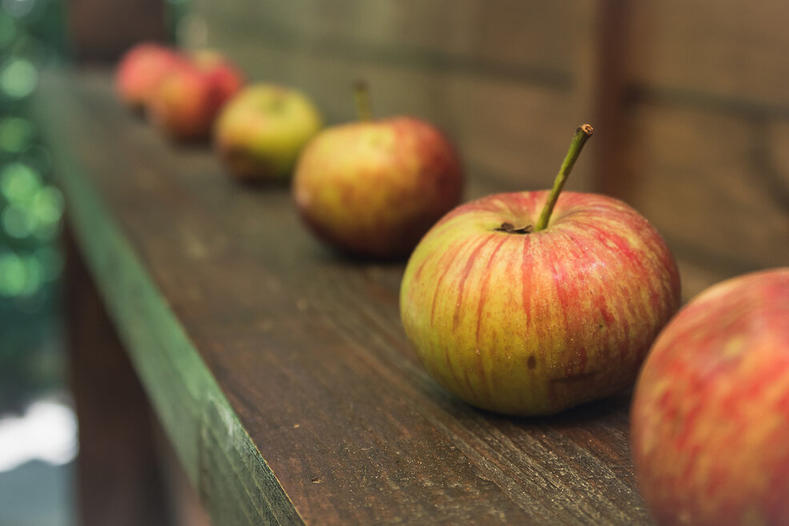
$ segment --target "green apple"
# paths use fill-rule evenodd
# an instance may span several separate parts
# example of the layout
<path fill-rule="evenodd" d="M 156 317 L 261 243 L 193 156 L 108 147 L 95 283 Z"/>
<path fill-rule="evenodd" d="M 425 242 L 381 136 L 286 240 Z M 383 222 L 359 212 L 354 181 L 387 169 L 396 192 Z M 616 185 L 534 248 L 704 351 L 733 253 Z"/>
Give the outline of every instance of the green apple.
<path fill-rule="evenodd" d="M 631 428 L 632 452 L 640 490 L 659 524 L 683 524 L 704 526 L 739 525 L 789 525 L 789 266 L 743 275 L 715 285 L 703 292 L 682 309 L 657 338 L 637 382 L 632 409 Z"/>
<path fill-rule="evenodd" d="M 215 130 L 215 146 L 230 174 L 241 180 L 287 180 L 290 176 L 299 154 L 304 146 L 322 127 L 322 119 L 314 104 L 301 91 L 277 85 L 260 83 L 246 88 L 228 103 L 218 119 Z"/>
<path fill-rule="evenodd" d="M 559 192 L 581 149 L 592 132 L 591 125 L 580 126 L 552 190 L 491 195 L 460 206 L 446 215 L 425 235 L 409 259 L 402 282 L 400 296 L 401 317 L 407 335 L 428 372 L 443 386 L 474 406 L 497 412 L 519 415 L 551 414 L 581 403 L 611 395 L 630 386 L 654 337 L 679 307 L 680 295 L 679 275 L 672 255 L 657 231 L 641 215 L 621 201 L 598 194 Z"/>

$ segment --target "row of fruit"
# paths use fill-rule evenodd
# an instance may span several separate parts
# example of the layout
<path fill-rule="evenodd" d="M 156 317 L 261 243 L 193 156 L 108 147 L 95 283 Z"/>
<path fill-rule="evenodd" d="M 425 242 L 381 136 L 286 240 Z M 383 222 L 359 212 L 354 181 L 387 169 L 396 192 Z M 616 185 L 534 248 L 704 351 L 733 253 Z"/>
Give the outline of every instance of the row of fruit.
<path fill-rule="evenodd" d="M 425 121 L 405 117 L 375 121 L 370 114 L 365 85 L 357 85 L 356 90 L 360 111 L 360 122 L 324 129 L 320 113 L 307 96 L 295 89 L 264 83 L 243 86 L 243 77 L 236 67 L 216 52 L 203 51 L 185 55 L 157 45 L 144 44 L 132 49 L 123 59 L 117 71 L 117 90 L 122 100 L 145 115 L 169 137 L 181 141 L 213 139 L 216 150 L 231 176 L 248 181 L 288 181 L 293 172 L 293 192 L 300 214 L 318 237 L 349 253 L 368 257 L 389 258 L 406 256 L 429 227 L 460 201 L 463 181 L 460 166 L 452 147 L 441 133 Z"/>
<path fill-rule="evenodd" d="M 320 114 L 307 97 L 294 89 L 262 83 L 244 87 L 239 72 L 217 53 L 198 53 L 188 57 L 157 46 L 143 45 L 131 51 L 119 66 L 117 84 L 120 96 L 133 107 L 144 108 L 151 121 L 176 139 L 212 138 L 229 172 L 240 179 L 287 180 L 291 175 L 295 203 L 306 223 L 319 238 L 351 254 L 379 258 L 410 255 L 401 286 L 400 305 L 404 330 L 430 374 L 443 386 L 476 407 L 514 415 L 549 414 L 627 389 L 637 379 L 631 419 L 633 455 L 640 487 L 657 520 L 667 524 L 789 524 L 789 328 L 789 268 L 772 269 L 736 278 L 710 288 L 679 312 L 680 282 L 677 266 L 665 242 L 647 220 L 623 202 L 602 195 L 562 192 L 564 183 L 593 128 L 579 126 L 552 190 L 491 195 L 459 206 L 462 190 L 461 164 L 445 137 L 427 122 L 408 117 L 373 120 L 363 87 L 357 87 L 361 121 L 322 129 Z"/>

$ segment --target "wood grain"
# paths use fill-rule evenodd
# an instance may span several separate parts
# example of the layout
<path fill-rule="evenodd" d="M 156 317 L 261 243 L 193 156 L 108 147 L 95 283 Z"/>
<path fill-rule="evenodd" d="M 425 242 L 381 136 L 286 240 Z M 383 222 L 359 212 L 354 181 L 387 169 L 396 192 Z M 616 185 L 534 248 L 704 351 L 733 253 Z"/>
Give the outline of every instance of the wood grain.
<path fill-rule="evenodd" d="M 721 271 L 723 277 L 767 267 L 786 265 L 789 260 L 789 203 L 786 199 L 789 181 L 771 152 L 769 143 L 768 132 L 758 123 L 751 123 L 732 116 L 682 108 L 668 108 L 664 106 L 641 105 L 636 108 L 638 121 L 633 140 L 639 184 L 630 192 L 629 201 L 656 225 L 683 259 L 704 263 L 712 272 Z M 686 296 L 701 292 L 685 287 Z"/>
<path fill-rule="evenodd" d="M 403 266 L 345 260 L 315 242 L 298 222 L 286 188 L 244 188 L 229 181 L 208 151 L 172 148 L 144 124 L 129 117 L 113 99 L 106 75 L 45 75 L 38 108 L 55 153 L 58 177 L 66 195 L 75 231 L 140 376 L 167 431 L 216 524 L 293 523 L 457 523 L 464 522 L 637 524 L 649 519 L 635 488 L 628 450 L 627 395 L 593 404 L 553 418 L 512 420 L 477 411 L 447 395 L 425 374 L 405 339 L 398 317 L 397 294 Z M 475 184 L 481 190 L 497 185 L 481 178 Z"/>
<path fill-rule="evenodd" d="M 212 495 L 225 498 L 210 502 L 213 515 L 228 524 L 283 523 L 300 523 L 300 518 L 243 428 L 177 320 L 141 263 L 122 228 L 107 211 L 105 203 L 85 175 L 89 169 L 100 180 L 118 173 L 120 159 L 129 168 L 146 170 L 128 156 L 114 157 L 108 150 L 96 148 L 96 141 L 112 137 L 108 144 L 115 144 L 117 129 L 92 119 L 97 114 L 77 103 L 67 85 L 53 82 L 54 93 L 42 88 L 38 104 L 34 106 L 40 122 L 44 123 L 61 185 L 68 202 L 70 224 L 105 303 L 148 395 L 189 476 L 197 488 L 220 488 Z M 80 114 L 94 122 L 96 135 L 74 135 L 75 117 Z M 106 77 L 102 83 L 102 97 L 106 104 L 112 101 L 111 83 Z M 254 473 L 253 477 L 236 478 L 237 472 Z M 92 164 L 97 153 L 102 166 Z M 215 463 L 225 470 L 208 469 Z M 62 140 L 69 137 L 76 139 L 71 143 Z M 82 93 L 88 98 L 96 93 Z"/>
<path fill-rule="evenodd" d="M 429 71 L 448 70 L 481 76 L 495 76 L 565 89 L 571 87 L 579 27 L 585 24 L 583 1 L 572 4 L 560 2 L 545 3 L 534 0 L 498 0 L 495 10 L 484 0 L 383 0 L 375 2 L 360 0 L 336 0 L 330 4 L 317 0 L 293 0 L 288 2 L 245 0 L 231 0 L 220 5 L 209 0 L 195 0 L 193 8 L 194 13 L 206 23 L 208 44 L 232 44 L 221 48 L 231 49 L 246 37 L 254 35 L 254 40 L 285 50 L 304 50 L 319 56 L 334 56 Z M 236 35 L 219 35 L 218 31 L 235 27 Z M 561 38 L 557 38 L 557 27 L 561 32 Z M 206 42 L 185 42 L 200 45 Z"/>
<path fill-rule="evenodd" d="M 757 4 L 732 0 L 716 2 L 714 8 L 706 0 L 667 0 L 659 2 L 632 2 L 634 33 L 637 37 L 632 40 L 632 78 L 635 83 L 647 89 L 653 89 L 677 97 L 706 98 L 758 112 L 781 112 L 785 117 L 789 108 L 789 96 L 784 86 L 789 75 L 789 64 L 784 57 L 789 38 L 785 24 L 789 16 L 789 4 L 779 0 L 762 1 Z"/>

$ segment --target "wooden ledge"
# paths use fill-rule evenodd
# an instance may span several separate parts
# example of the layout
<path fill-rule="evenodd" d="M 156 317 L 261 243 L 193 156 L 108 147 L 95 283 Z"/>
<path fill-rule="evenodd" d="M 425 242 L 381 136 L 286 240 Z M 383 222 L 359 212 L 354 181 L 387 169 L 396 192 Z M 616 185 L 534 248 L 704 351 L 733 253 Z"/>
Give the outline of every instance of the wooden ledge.
<path fill-rule="evenodd" d="M 150 399 L 185 468 L 217 524 L 307 523 L 322 524 L 373 523 L 643 523 L 649 519 L 635 488 L 628 448 L 627 396 L 605 401 L 550 418 L 511 419 L 476 411 L 443 392 L 421 368 L 400 327 L 397 296 L 403 265 L 350 262 L 321 247 L 298 223 L 287 187 L 248 188 L 232 183 L 207 148 L 172 146 L 141 120 L 133 118 L 116 102 L 108 73 L 46 73 L 34 107 L 52 149 L 57 179 L 65 194 L 70 225 Z M 473 180 L 477 188 L 496 188 L 485 180 Z"/>

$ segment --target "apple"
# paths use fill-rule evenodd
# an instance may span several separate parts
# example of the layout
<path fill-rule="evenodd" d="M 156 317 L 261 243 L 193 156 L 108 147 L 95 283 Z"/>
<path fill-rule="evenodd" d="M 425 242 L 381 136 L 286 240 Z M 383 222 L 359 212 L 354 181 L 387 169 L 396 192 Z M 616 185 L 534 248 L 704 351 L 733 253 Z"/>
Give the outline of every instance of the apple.
<path fill-rule="evenodd" d="M 401 318 L 406 333 L 427 371 L 445 388 L 476 407 L 511 415 L 538 415 L 555 413 L 578 404 L 609 396 L 631 385 L 651 342 L 680 305 L 680 283 L 675 261 L 664 241 L 648 221 L 625 203 L 607 196 L 585 193 L 559 193 L 582 147 L 593 131 L 590 125 L 579 127 L 552 190 L 495 194 L 459 206 L 443 217 L 422 239 L 407 262 L 400 293 Z"/>
<path fill-rule="evenodd" d="M 322 127 L 322 119 L 314 104 L 300 91 L 282 86 L 264 83 L 259 83 L 246 88 L 228 103 L 217 120 L 214 137 L 215 147 L 230 174 L 241 180 L 258 180 L 281 181 L 289 180 L 294 165 L 303 147 Z"/>
<path fill-rule="evenodd" d="M 658 523 L 725 526 L 738 524 L 789 525 L 789 342 L 789 267 L 742 275 L 710 287 L 685 306 L 660 334 L 648 356 L 638 380 L 632 405 L 631 428 L 632 451 L 640 490 Z"/>
<path fill-rule="evenodd" d="M 190 56 L 191 61 L 200 70 L 204 72 L 217 91 L 217 96 L 223 103 L 228 101 L 239 92 L 244 83 L 244 76 L 236 66 L 230 62 L 221 54 L 214 50 L 200 50 L 192 53 Z"/>
<path fill-rule="evenodd" d="M 209 137 L 215 120 L 225 103 L 237 93 L 244 82 L 240 73 L 224 59 L 214 53 L 194 55 L 191 60 L 181 62 L 162 78 L 152 93 L 148 107 L 149 115 L 153 123 L 174 139 L 184 141 L 205 139 Z"/>
<path fill-rule="evenodd" d="M 365 101 L 360 107 L 361 121 L 335 126 L 324 130 L 309 143 L 300 157 L 293 180 L 293 193 L 300 215 L 317 237 L 346 252 L 359 256 L 377 258 L 393 258 L 406 256 L 430 226 L 460 201 L 463 184 L 462 172 L 456 153 L 442 133 L 429 123 L 412 117 L 402 116 L 376 120 L 367 117 L 369 110 Z"/>
<path fill-rule="evenodd" d="M 164 76 L 174 68 L 176 64 L 184 60 L 175 52 L 163 46 L 152 43 L 141 43 L 131 48 L 120 61 L 116 71 L 115 85 L 116 91 L 121 100 L 134 110 L 142 110 L 147 104 L 152 92 Z"/>

